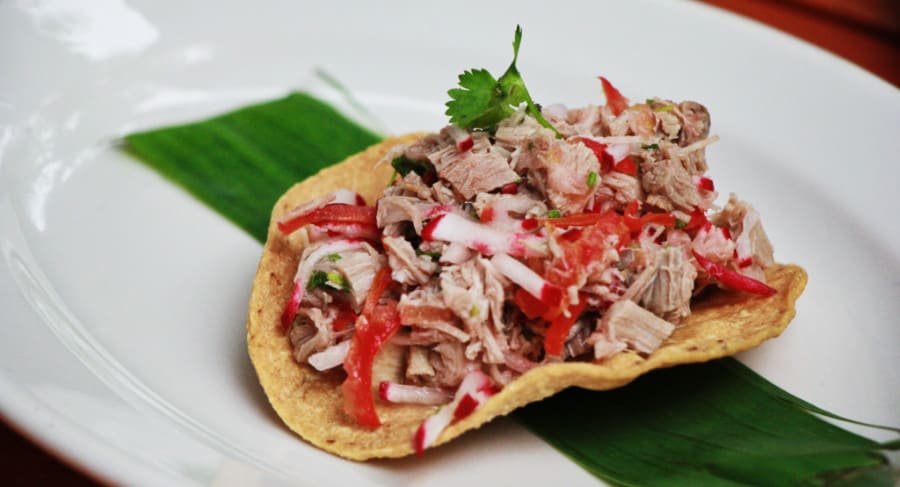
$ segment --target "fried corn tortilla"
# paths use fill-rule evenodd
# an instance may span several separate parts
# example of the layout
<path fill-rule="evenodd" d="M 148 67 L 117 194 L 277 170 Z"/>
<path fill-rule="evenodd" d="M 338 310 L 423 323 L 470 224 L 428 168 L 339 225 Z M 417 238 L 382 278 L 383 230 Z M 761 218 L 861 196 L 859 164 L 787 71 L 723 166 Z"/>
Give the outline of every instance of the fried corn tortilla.
<path fill-rule="evenodd" d="M 411 439 L 418 426 L 438 408 L 431 406 L 395 404 L 376 399 L 377 411 L 383 425 L 373 430 L 358 425 L 355 419 L 344 412 L 341 386 L 345 375 L 338 369 L 322 373 L 294 360 L 289 340 L 279 331 L 280 313 L 289 297 L 301 250 L 299 243 L 278 231 L 275 222 L 285 212 L 302 203 L 340 188 L 355 190 L 373 203 L 386 186 L 392 173 L 391 165 L 377 163 L 394 145 L 414 142 L 422 134 L 411 134 L 386 140 L 294 186 L 278 200 L 273 211 L 267 240 L 254 282 L 249 307 L 247 337 L 250 356 L 268 400 L 288 427 L 310 443 L 329 452 L 354 460 L 405 456 L 414 452 Z M 767 298 L 745 293 L 720 291 L 706 293 L 692 304 L 692 312 L 660 348 L 646 358 L 632 352 L 623 352 L 599 363 L 571 362 L 542 365 L 520 376 L 468 416 L 444 430 L 434 445 L 442 444 L 499 416 L 573 386 L 596 390 L 611 389 L 622 386 L 653 369 L 710 360 L 731 355 L 755 347 L 765 340 L 779 335 L 795 315 L 795 303 L 806 285 L 806 271 L 795 265 L 776 264 L 767 270 L 768 284 L 778 290 L 777 294 Z M 373 384 L 393 378 L 386 375 L 391 363 L 403 359 L 389 343 L 379 353 L 375 368 Z"/>

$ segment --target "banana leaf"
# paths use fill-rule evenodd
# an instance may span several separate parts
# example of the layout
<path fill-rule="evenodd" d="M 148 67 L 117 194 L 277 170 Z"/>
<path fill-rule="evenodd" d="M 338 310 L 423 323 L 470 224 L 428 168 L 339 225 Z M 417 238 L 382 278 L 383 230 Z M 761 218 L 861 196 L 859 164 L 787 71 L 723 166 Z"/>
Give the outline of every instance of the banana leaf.
<path fill-rule="evenodd" d="M 712 362 L 656 371 L 619 390 L 600 392 L 572 389 L 514 412 L 514 418 L 597 477 L 621 485 L 843 485 L 892 485 L 897 476 L 882 451 L 900 448 L 900 441 L 881 444 L 834 426 L 818 416 L 836 416 L 790 395 L 731 358 Z M 229 219 L 262 243 L 273 203 L 290 185 L 378 141 L 380 137 L 309 94 L 295 93 L 281 99 L 251 106 L 203 121 L 127 135 L 125 149 Z"/>

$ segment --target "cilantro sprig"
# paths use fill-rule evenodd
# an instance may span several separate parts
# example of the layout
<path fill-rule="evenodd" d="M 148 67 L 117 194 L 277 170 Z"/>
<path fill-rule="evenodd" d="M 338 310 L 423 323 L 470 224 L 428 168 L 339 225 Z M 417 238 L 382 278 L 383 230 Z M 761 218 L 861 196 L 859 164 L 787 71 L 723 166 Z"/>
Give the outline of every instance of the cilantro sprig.
<path fill-rule="evenodd" d="M 494 131 L 498 123 L 513 114 L 521 103 L 526 103 L 528 111 L 541 125 L 554 131 L 557 137 L 562 136 L 542 115 L 536 104 L 534 103 L 516 66 L 517 58 L 522 35 L 521 27 L 517 25 L 513 45 L 514 58 L 510 66 L 500 78 L 496 79 L 485 69 L 473 69 L 465 71 L 459 75 L 459 88 L 454 88 L 448 91 L 451 100 L 446 103 L 447 109 L 445 114 L 450 116 L 450 122 L 462 128 Z"/>

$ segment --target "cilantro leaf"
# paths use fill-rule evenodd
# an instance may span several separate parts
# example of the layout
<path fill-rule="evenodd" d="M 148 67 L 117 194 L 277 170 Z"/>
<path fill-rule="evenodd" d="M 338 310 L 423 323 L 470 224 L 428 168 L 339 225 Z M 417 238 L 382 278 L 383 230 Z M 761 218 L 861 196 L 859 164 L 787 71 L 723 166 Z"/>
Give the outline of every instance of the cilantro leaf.
<path fill-rule="evenodd" d="M 325 288 L 327 284 L 327 273 L 323 271 L 316 271 L 310 278 L 307 284 L 307 290 L 313 290 L 317 288 Z"/>
<path fill-rule="evenodd" d="M 493 131 L 498 123 L 513 114 L 523 102 L 527 104 L 529 114 L 536 118 L 541 125 L 554 131 L 558 138 L 562 136 L 542 115 L 532 99 L 516 66 L 522 32 L 521 27 L 517 26 L 513 44 L 514 58 L 510 66 L 500 78 L 496 79 L 486 69 L 474 69 L 463 72 L 458 79 L 460 87 L 448 91 L 451 100 L 446 103 L 447 109 L 445 114 L 450 116 L 450 122 L 464 129 L 480 129 Z"/>
<path fill-rule="evenodd" d="M 414 172 L 420 176 L 422 176 L 426 173 L 435 171 L 431 163 L 426 161 L 414 161 L 408 158 L 404 154 L 393 159 L 390 163 L 396 172 L 405 177 L 410 172 Z"/>

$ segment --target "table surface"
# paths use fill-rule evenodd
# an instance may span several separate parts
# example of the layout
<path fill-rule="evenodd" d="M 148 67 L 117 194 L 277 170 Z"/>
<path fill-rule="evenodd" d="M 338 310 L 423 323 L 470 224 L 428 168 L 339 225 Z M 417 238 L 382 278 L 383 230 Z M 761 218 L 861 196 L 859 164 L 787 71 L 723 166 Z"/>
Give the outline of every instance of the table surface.
<path fill-rule="evenodd" d="M 840 0 L 700 0 L 706 3 L 751 18 L 819 46 L 860 66 L 896 86 L 900 86 L 900 3 L 895 0 L 858 0 L 851 2 Z M 97 481 L 75 467 L 69 466 L 43 450 L 13 428 L 0 423 L 0 453 L 5 476 L 10 485 L 61 485 L 90 486 L 97 485 Z"/>

